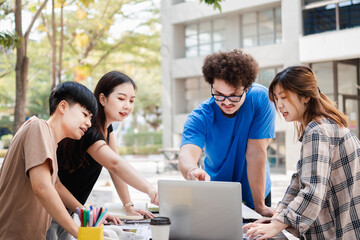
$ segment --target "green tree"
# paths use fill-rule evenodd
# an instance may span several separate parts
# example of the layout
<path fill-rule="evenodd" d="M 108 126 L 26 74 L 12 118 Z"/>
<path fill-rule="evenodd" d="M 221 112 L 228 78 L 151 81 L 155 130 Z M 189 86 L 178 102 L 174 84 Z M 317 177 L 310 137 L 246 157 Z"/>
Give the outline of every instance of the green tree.
<path fill-rule="evenodd" d="M 150 127 L 157 130 L 161 124 L 161 100 L 160 57 L 159 8 L 150 0 L 51 0 L 51 13 L 42 11 L 49 0 L 37 1 L 8 1 L 0 0 L 0 20 L 11 13 L 15 15 L 15 33 L 0 31 L 0 49 L 3 53 L 0 57 L 0 108 L 2 112 L 7 111 L 15 105 L 15 113 L 14 130 L 16 131 L 25 119 L 25 115 L 37 115 L 43 118 L 47 118 L 48 110 L 48 95 L 50 90 L 55 83 L 55 75 L 58 82 L 69 80 L 84 81 L 85 85 L 92 87 L 105 72 L 112 70 L 119 70 L 134 78 L 138 86 L 137 98 L 134 111 L 134 126 L 137 126 L 136 120 L 140 115 Z M 146 11 L 150 13 L 152 17 L 134 27 L 133 31 L 127 32 L 117 37 L 112 36 L 111 31 L 118 19 L 138 19 L 141 13 L 137 12 L 126 14 L 123 6 L 141 4 L 147 2 L 152 3 Z M 29 41 L 29 34 L 41 12 L 42 24 L 38 25 L 37 31 L 46 33 L 48 40 L 43 39 L 39 42 Z M 21 27 L 22 19 L 22 11 L 28 11 L 32 13 L 32 18 L 24 34 Z M 220 3 L 225 0 L 198 0 L 221 10 Z M 148 28 L 141 33 L 136 29 L 143 29 L 144 27 Z M 14 53 L 12 47 L 16 47 L 16 57 Z M 16 84 L 11 80 L 16 78 Z M 51 57 L 48 52 L 52 52 Z M 32 61 L 30 66 L 29 59 Z M 16 67 L 16 71 L 12 70 Z"/>
<path fill-rule="evenodd" d="M 0 58 L 1 56 L 0 63 L 0 79 L 10 74 L 14 71 L 15 65 L 11 60 L 12 50 L 14 48 L 19 45 L 20 39 L 16 34 L 16 33 L 10 31 L 0 30 L 0 53 L 1 51 Z M 12 1 L 10 1 L 0 0 L 0 21 L 3 21 L 11 19 L 10 18 L 13 13 L 13 6 Z"/>
<path fill-rule="evenodd" d="M 49 55 L 50 49 L 51 49 L 50 44 L 45 37 L 39 42 L 35 41 L 29 42 L 29 46 L 28 55 L 32 59 L 31 63 L 31 67 L 29 69 L 29 77 L 28 79 L 29 83 L 27 101 L 27 116 L 35 115 L 46 120 L 49 116 L 49 107 L 48 102 L 49 94 L 51 90 L 51 80 L 50 82 L 51 70 L 50 64 L 51 59 L 51 55 Z"/>
<path fill-rule="evenodd" d="M 142 75 L 143 77 L 136 77 L 138 87 L 135 107 L 133 112 L 138 115 L 142 116 L 145 121 L 150 127 L 156 131 L 160 127 L 161 123 L 161 117 L 162 111 L 161 104 L 162 106 L 161 97 L 161 92 L 162 88 L 160 78 L 160 71 L 145 71 Z"/>
<path fill-rule="evenodd" d="M 6 48 L 10 48 L 16 46 L 17 42 L 18 44 L 19 39 L 17 35 L 11 32 L 2 30 L 1 32 L 0 30 L 0 46 L 2 46 Z M 13 7 L 11 1 L 0 0 L 0 20 L 4 20 L 6 18 L 12 13 L 13 13 Z"/>
<path fill-rule="evenodd" d="M 204 2 L 209 5 L 213 5 L 213 8 L 216 9 L 214 10 L 219 9 L 220 12 L 221 10 L 221 5 L 220 3 L 225 0 L 200 0 L 200 3 Z"/>
<path fill-rule="evenodd" d="M 107 65 L 123 72 L 132 77 L 135 81 L 138 88 L 136 94 L 136 98 L 133 113 L 133 127 L 140 129 L 137 122 L 138 117 L 142 117 L 150 128 L 157 130 L 161 124 L 161 80 L 160 57 L 160 35 L 159 30 L 155 30 L 151 35 L 140 33 L 136 34 L 132 34 L 131 41 L 128 41 L 120 46 L 118 53 L 111 55 L 114 57 L 107 59 Z"/>
<path fill-rule="evenodd" d="M 123 7 L 127 5 L 134 5 L 152 1 L 146 0 L 118 0 L 80 1 L 75 1 L 68 5 L 71 9 L 66 6 L 67 2 L 64 0 L 56 0 L 61 9 L 61 14 L 55 17 L 43 14 L 42 19 L 42 23 L 38 29 L 47 33 L 49 41 L 53 50 L 58 46 L 53 36 L 57 34 L 55 30 L 62 32 L 60 39 L 60 47 L 64 40 L 65 45 L 57 50 L 60 57 L 58 61 L 63 66 L 58 66 L 57 70 L 58 82 L 62 81 L 63 75 L 70 77 L 74 76 L 75 81 L 82 81 L 91 76 L 95 69 L 108 59 L 114 53 L 119 52 L 128 53 L 132 49 L 127 49 L 121 46 L 132 44 L 142 44 L 137 38 L 143 36 L 136 34 L 136 28 L 141 26 L 136 26 L 134 31 L 126 33 L 119 37 L 113 37 L 110 32 L 111 28 L 115 26 L 116 19 L 120 18 L 125 19 L 132 17 L 124 14 Z M 62 22 L 63 17 L 66 21 L 62 23 L 63 27 L 53 27 L 53 21 Z M 155 7 L 146 10 L 151 12 L 158 11 Z M 144 24 L 150 24 L 151 19 Z M 74 5 L 78 8 L 74 11 Z M 140 53 L 132 53 L 138 55 Z M 56 59 L 53 55 L 52 59 Z"/>
<path fill-rule="evenodd" d="M 0 46 L 2 46 L 6 48 L 9 48 L 18 46 L 20 43 L 20 39 L 16 34 L 9 32 L 0 32 Z"/>
<path fill-rule="evenodd" d="M 15 26 L 15 30 L 17 35 L 21 39 L 20 43 L 16 48 L 16 65 L 15 69 L 16 77 L 16 95 L 15 104 L 14 121 L 14 125 L 13 129 L 15 133 L 20 127 L 25 120 L 26 112 L 26 100 L 28 77 L 29 59 L 27 55 L 27 49 L 29 37 L 31 31 L 34 24 L 40 13 L 45 6 L 48 0 L 44 0 L 39 7 L 34 9 L 34 13 L 25 33 L 23 33 L 22 26 L 22 0 L 15 0 L 14 9 Z"/>
<path fill-rule="evenodd" d="M 35 29 L 44 37 L 35 41 L 26 41 L 26 59 L 31 60 L 27 73 L 26 89 L 28 93 L 26 97 L 26 108 L 23 112 L 24 116 L 37 115 L 42 118 L 46 118 L 48 110 L 47 98 L 51 88 L 51 62 L 52 56 L 51 49 L 56 49 L 57 62 L 56 67 L 58 81 L 80 81 L 92 89 L 103 74 L 112 70 L 119 70 L 132 77 L 139 85 L 138 99 L 135 106 L 140 106 L 135 109 L 135 114 L 144 118 L 150 127 L 157 129 L 160 124 L 159 116 L 161 112 L 160 47 L 159 9 L 157 5 L 148 0 L 127 0 L 117 1 L 113 0 L 83 1 L 55 0 L 53 10 L 49 7 L 47 11 L 41 11 L 41 22 Z M 10 87 L 16 72 L 12 71 L 12 73 L 0 79 L 0 96 L 0 107 L 9 107 L 9 103 L 14 102 L 15 87 Z M 145 13 L 151 16 L 137 23 L 133 30 L 114 36 L 112 28 L 116 27 L 119 20 L 139 19 L 139 15 Z M 6 56 L 0 56 L 0 74 L 15 61 L 14 51 L 7 49 L 9 65 L 3 65 Z M 125 14 L 125 6 L 150 3 L 145 10 L 135 11 Z M 37 13 L 40 6 L 36 4 L 31 6 L 27 5 L 24 11 L 37 10 L 33 14 Z M 55 32 L 57 44 L 53 45 L 51 41 L 54 37 Z M 54 29 L 52 22 L 53 18 L 56 22 Z"/>
<path fill-rule="evenodd" d="M 75 79 L 75 81 L 82 81 L 91 78 L 91 86 L 94 86 L 99 78 L 106 72 L 114 69 L 122 71 L 135 79 L 139 86 L 134 114 L 142 116 L 151 128 L 157 129 L 161 123 L 160 115 L 161 111 L 160 55 L 159 10 L 155 4 L 145 10 L 153 16 L 138 24 L 133 31 L 125 32 L 119 37 L 112 36 L 110 30 L 115 24 L 116 19 L 121 18 L 126 20 L 136 18 L 141 13 L 137 12 L 125 15 L 123 7 L 130 4 L 134 5 L 149 2 L 149 0 L 129 0 L 125 1 L 105 0 L 99 0 L 97 3 L 91 2 L 86 5 L 82 2 L 77 2 L 77 7 L 76 14 L 72 11 L 66 11 L 66 7 L 64 7 L 64 13 L 65 20 L 63 37 L 65 41 L 64 51 L 58 51 L 64 55 L 62 63 L 64 67 L 62 79 Z M 42 24 L 39 28 L 47 33 L 50 44 L 53 48 L 56 44 L 52 43 L 53 37 L 51 22 L 54 18 L 44 13 L 42 17 Z M 135 30 L 146 27 L 146 31 L 140 32 Z M 62 17 L 57 16 L 56 21 L 60 22 Z M 136 121 L 137 117 L 134 117 L 134 125 L 136 126 Z M 84 84 L 89 84 L 89 82 L 84 82 Z M 151 96 L 151 100 L 146 98 Z"/>

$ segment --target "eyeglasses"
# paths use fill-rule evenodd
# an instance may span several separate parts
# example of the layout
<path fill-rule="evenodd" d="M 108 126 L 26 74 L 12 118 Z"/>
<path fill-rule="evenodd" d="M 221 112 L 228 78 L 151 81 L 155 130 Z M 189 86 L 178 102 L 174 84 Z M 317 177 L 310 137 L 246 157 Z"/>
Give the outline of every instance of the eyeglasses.
<path fill-rule="evenodd" d="M 212 91 L 212 86 L 211 89 L 211 93 L 212 97 L 216 100 L 215 101 L 221 102 L 225 101 L 226 97 L 229 101 L 234 102 L 240 102 L 242 97 L 246 91 L 246 89 L 244 89 L 242 94 L 240 95 L 226 96 L 214 94 Z"/>

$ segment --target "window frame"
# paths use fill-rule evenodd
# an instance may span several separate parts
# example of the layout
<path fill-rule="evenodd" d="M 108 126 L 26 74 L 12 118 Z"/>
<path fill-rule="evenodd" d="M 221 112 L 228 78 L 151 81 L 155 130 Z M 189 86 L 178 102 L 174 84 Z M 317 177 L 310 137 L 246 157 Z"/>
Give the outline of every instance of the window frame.
<path fill-rule="evenodd" d="M 211 20 L 188 24 L 184 26 L 184 37 L 185 35 L 184 44 L 184 56 L 187 58 L 194 57 L 205 56 L 214 52 L 214 51 L 218 51 L 224 49 L 225 45 L 226 37 L 225 32 L 226 34 L 226 19 L 224 18 L 217 18 Z M 200 35 L 202 34 L 206 34 L 206 33 L 210 34 L 210 40 L 209 42 L 201 43 L 200 39 Z M 188 35 L 187 36 L 186 31 L 189 26 L 196 26 L 196 34 L 192 35 Z M 196 44 L 190 46 L 186 44 L 189 36 L 196 36 Z M 208 31 L 204 31 L 200 32 L 200 26 L 206 24 L 206 23 L 210 23 L 210 30 Z M 214 34 L 217 32 L 223 32 L 223 39 L 219 40 L 214 40 Z M 221 28 L 216 28 L 215 30 L 215 25 L 214 27 L 216 21 L 222 21 L 220 20 L 224 21 L 223 27 Z M 190 48 L 195 48 L 196 50 L 196 55 L 188 55 L 188 49 L 192 49 Z M 202 53 L 200 48 L 210 46 L 210 52 L 206 52 Z M 219 49 L 214 46 L 218 44 L 222 44 L 222 48 Z"/>
<path fill-rule="evenodd" d="M 340 23 L 341 20 L 340 15 L 340 8 L 339 4 L 350 1 L 348 0 L 319 0 L 315 2 L 307 4 L 305 4 L 305 0 L 302 0 L 302 13 L 303 31 L 303 35 L 305 36 L 310 35 L 317 34 L 329 31 L 338 31 L 344 29 L 348 29 L 346 28 L 341 28 Z M 325 7 L 332 4 L 335 4 L 335 29 L 333 30 L 327 30 L 311 33 L 305 34 L 305 20 L 304 13 L 305 11 L 320 8 Z"/>
<path fill-rule="evenodd" d="M 275 7 L 264 9 L 257 11 L 248 12 L 244 14 L 241 14 L 240 19 L 241 36 L 240 39 L 241 43 L 239 44 L 244 48 L 254 47 L 268 45 L 273 44 L 277 44 L 282 42 L 282 31 L 281 10 L 281 6 L 276 6 L 278 7 Z M 255 28 L 256 35 L 246 35 L 244 32 L 245 26 L 243 20 L 244 15 L 248 15 L 246 14 L 255 14 L 255 22 L 250 23 L 255 26 L 256 30 Z M 267 33 L 260 33 L 261 23 L 265 23 L 270 21 L 272 22 L 272 26 L 273 28 L 271 32 Z M 272 19 L 267 21 L 261 21 L 260 18 L 260 14 L 263 12 L 269 11 L 270 9 L 272 13 Z M 254 44 L 250 46 L 250 45 L 247 46 L 244 42 L 245 38 L 244 36 L 253 38 L 256 40 Z M 272 37 L 272 41 L 268 43 L 261 43 L 262 36 L 263 37 L 267 35 L 271 35 Z M 278 8 L 280 14 L 281 15 L 277 16 L 277 12 Z M 280 25 L 280 29 L 276 28 Z M 280 38 L 278 38 L 278 35 L 280 35 Z M 280 21 L 278 21 L 279 19 L 280 17 Z"/>

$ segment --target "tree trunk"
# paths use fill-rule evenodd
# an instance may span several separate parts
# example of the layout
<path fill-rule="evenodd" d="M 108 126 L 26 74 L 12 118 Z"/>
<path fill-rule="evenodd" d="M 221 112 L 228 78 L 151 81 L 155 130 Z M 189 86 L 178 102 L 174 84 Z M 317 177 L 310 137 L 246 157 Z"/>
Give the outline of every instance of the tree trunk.
<path fill-rule="evenodd" d="M 39 17 L 40 13 L 45 6 L 48 0 L 45 0 L 32 18 L 25 35 L 23 35 L 22 28 L 22 0 L 14 0 L 15 26 L 15 30 L 21 40 L 17 47 L 16 68 L 15 66 L 16 78 L 16 96 L 14 116 L 13 131 L 14 135 L 21 126 L 26 119 L 26 100 L 27 86 L 28 80 L 27 78 L 28 74 L 29 60 L 27 56 L 27 44 L 30 33 L 35 21 Z"/>
<path fill-rule="evenodd" d="M 15 0 L 14 13 L 15 11 L 15 30 L 21 40 L 19 44 L 16 49 L 17 54 L 15 71 L 16 73 L 16 97 L 14 117 L 13 130 L 14 134 L 18 130 L 25 120 L 26 116 L 25 108 L 26 102 L 27 75 L 29 59 L 26 55 L 25 45 L 26 43 L 24 40 L 22 29 L 22 6 L 21 0 Z"/>
<path fill-rule="evenodd" d="M 57 51 L 56 42 L 56 27 L 55 10 L 55 6 L 54 0 L 52 0 L 52 34 L 51 43 L 52 49 L 51 68 L 51 89 L 53 89 L 55 87 L 56 83 L 56 49 Z"/>
<path fill-rule="evenodd" d="M 61 77 L 62 79 L 62 56 L 63 52 L 64 38 L 64 32 L 63 15 L 63 10 L 64 6 L 62 3 L 61 8 L 60 25 L 61 29 L 60 36 L 60 42 L 59 53 L 59 57 L 58 78 L 58 83 L 60 83 L 62 82 Z"/>

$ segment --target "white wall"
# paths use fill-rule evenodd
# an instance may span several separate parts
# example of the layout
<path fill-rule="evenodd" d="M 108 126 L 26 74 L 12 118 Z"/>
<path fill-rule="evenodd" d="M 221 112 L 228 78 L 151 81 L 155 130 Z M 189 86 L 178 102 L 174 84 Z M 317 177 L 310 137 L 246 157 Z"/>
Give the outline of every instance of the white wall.
<path fill-rule="evenodd" d="M 191 2 L 187 2 L 176 4 L 171 7 L 170 12 L 171 17 L 169 20 L 171 24 L 177 24 L 187 22 L 195 21 L 199 19 L 203 19 L 210 18 L 214 16 L 218 16 L 219 14 L 230 14 L 234 12 L 238 12 L 240 10 L 247 11 L 252 9 L 256 9 L 260 7 L 267 7 L 275 4 L 279 4 L 280 0 L 234 0 L 227 0 L 221 3 L 222 8 L 222 12 L 220 13 L 219 10 L 214 10 L 213 7 L 203 3 L 201 4 L 197 1 Z M 168 1 L 164 0 L 162 1 Z"/>
<path fill-rule="evenodd" d="M 299 42 L 300 50 L 300 61 L 305 63 L 335 60 L 343 59 L 356 58 L 360 57 L 360 28 L 355 28 L 338 31 L 328 32 L 301 37 Z"/>

